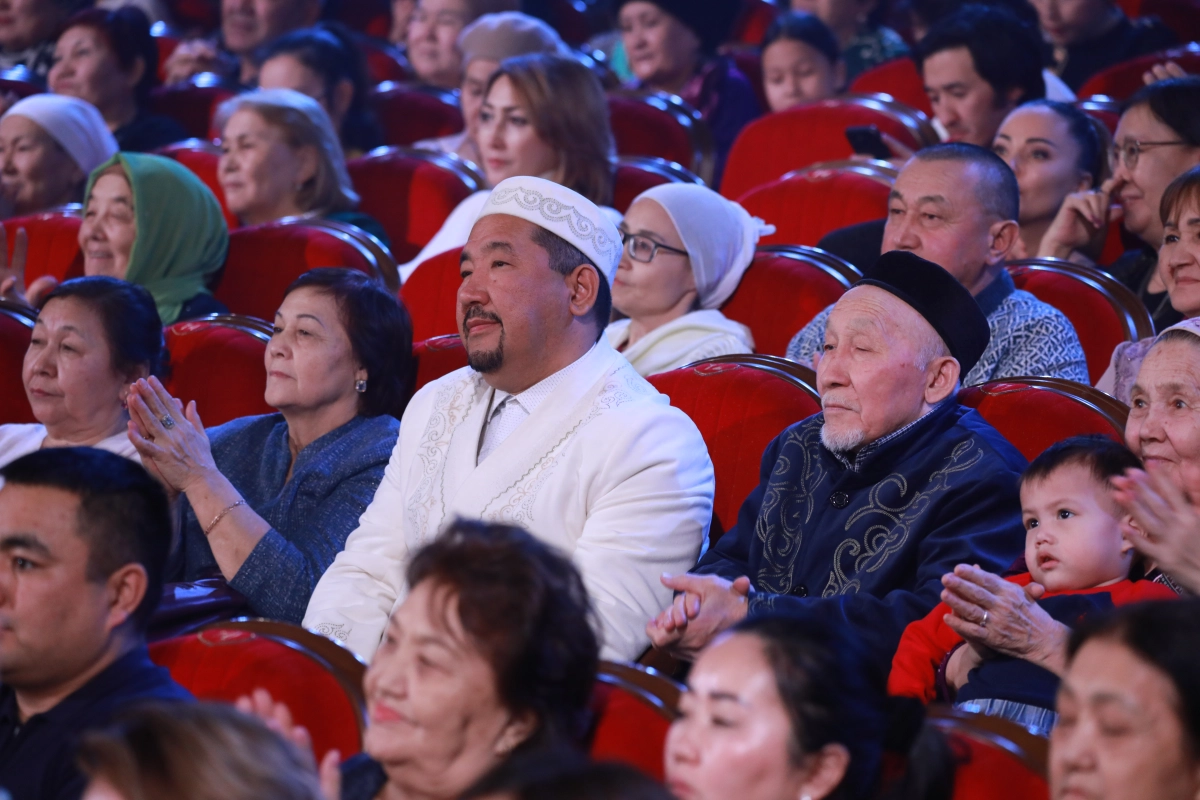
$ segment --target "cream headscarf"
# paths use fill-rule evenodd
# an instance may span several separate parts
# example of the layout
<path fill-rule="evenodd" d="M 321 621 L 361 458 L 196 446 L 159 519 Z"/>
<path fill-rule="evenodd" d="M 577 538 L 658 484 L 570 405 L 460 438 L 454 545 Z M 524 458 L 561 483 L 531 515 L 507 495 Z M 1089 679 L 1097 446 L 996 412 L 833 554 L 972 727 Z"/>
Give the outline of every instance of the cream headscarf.
<path fill-rule="evenodd" d="M 715 309 L 724 304 L 737 288 L 742 276 L 751 263 L 760 237 L 774 232 L 775 228 L 752 216 L 741 206 L 698 184 L 668 183 L 651 188 L 634 198 L 634 204 L 644 199 L 654 201 L 662 207 L 674 224 L 688 254 L 696 285 L 700 307 L 704 309 Z"/>

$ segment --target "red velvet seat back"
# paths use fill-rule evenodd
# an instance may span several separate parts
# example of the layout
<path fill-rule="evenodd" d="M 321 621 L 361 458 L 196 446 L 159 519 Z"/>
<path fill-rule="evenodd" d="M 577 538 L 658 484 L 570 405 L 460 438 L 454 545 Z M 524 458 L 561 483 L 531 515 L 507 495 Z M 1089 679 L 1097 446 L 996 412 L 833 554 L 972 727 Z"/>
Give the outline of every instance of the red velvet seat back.
<path fill-rule="evenodd" d="M 24 390 L 22 376 L 23 361 L 32 333 L 33 315 L 18 309 L 12 309 L 0 304 L 0 425 L 11 423 L 31 423 L 35 421 Z"/>
<path fill-rule="evenodd" d="M 589 750 L 591 757 L 596 760 L 618 761 L 634 767 L 658 781 L 664 780 L 664 752 L 670 721 L 664 714 L 643 696 L 617 683 L 607 683 L 603 676 L 596 684 L 591 703 L 591 709 L 596 718 Z"/>
<path fill-rule="evenodd" d="M 268 337 L 264 333 L 253 331 L 227 318 L 181 321 L 166 328 L 165 335 L 172 371 L 167 387 L 174 396 L 186 403 L 195 399 L 198 412 L 208 428 L 237 418 L 274 412 L 263 398 L 266 379 L 264 360 Z"/>
<path fill-rule="evenodd" d="M 317 267 L 349 267 L 377 277 L 378 266 L 372 256 L 351 236 L 298 223 L 275 223 L 231 230 L 228 257 L 215 292 L 216 297 L 234 313 L 266 320 L 273 320 L 287 286 L 304 272 Z"/>
<path fill-rule="evenodd" d="M 398 262 L 403 263 L 415 258 L 422 247 L 430 241 L 457 205 L 482 185 L 467 181 L 462 174 L 438 164 L 436 158 L 422 157 L 396 149 L 391 148 L 350 161 L 347 166 L 353 183 L 361 198 L 360 210 L 378 220 L 384 227 L 390 239 L 391 250 Z"/>
<path fill-rule="evenodd" d="M 623 156 L 618 159 L 614 176 L 614 189 L 613 208 L 624 214 L 637 196 L 648 189 L 661 184 L 674 182 L 703 184 L 698 176 L 676 163 L 672 163 L 660 158 L 632 156 Z"/>
<path fill-rule="evenodd" d="M 703 436 L 714 465 L 716 484 L 714 503 L 712 537 L 714 541 L 737 522 L 738 509 L 759 482 L 759 469 L 763 453 L 769 443 L 788 426 L 820 411 L 819 402 L 810 389 L 778 367 L 752 357 L 731 356 L 651 376 L 649 381 L 692 419 Z"/>
<path fill-rule="evenodd" d="M 60 280 L 83 275 L 83 260 L 78 241 L 81 220 L 79 215 L 55 212 L 3 220 L 7 238 L 8 254 L 11 259 L 15 243 L 15 233 L 24 227 L 29 240 L 25 273 L 27 286 L 37 278 L 48 275 Z"/>
<path fill-rule="evenodd" d="M 806 255 L 802 251 L 778 252 L 760 250 L 744 275 L 737 289 L 721 308 L 722 314 L 751 328 L 755 343 L 755 353 L 783 356 L 792 337 L 823 309 L 835 302 L 851 285 L 854 268 L 846 263 L 847 275 L 842 275 Z"/>
<path fill-rule="evenodd" d="M 468 365 L 466 352 L 458 334 L 450 334 L 420 341 L 414 343 L 413 354 L 417 362 L 417 373 L 414 391 L 418 390 L 437 379 Z"/>
<path fill-rule="evenodd" d="M 885 218 L 890 188 L 886 182 L 851 172 L 834 170 L 817 170 L 780 179 L 751 190 L 738 200 L 748 212 L 775 226 L 776 232 L 759 240 L 761 244 L 789 244 L 815 246 L 822 237 L 831 231 L 848 225 Z"/>
<path fill-rule="evenodd" d="M 921 75 L 912 59 L 904 56 L 880 64 L 859 74 L 850 84 L 850 91 L 861 93 L 880 93 L 887 94 L 897 100 L 932 116 L 933 112 Z"/>
<path fill-rule="evenodd" d="M 426 89 L 407 84 L 388 82 L 381 85 L 371 92 L 370 100 L 383 128 L 385 144 L 407 146 L 421 140 L 446 136 L 463 130 L 464 122 L 455 97 L 452 93 Z"/>
<path fill-rule="evenodd" d="M 457 332 L 456 310 L 457 306 L 457 292 L 461 282 L 459 267 L 461 248 L 456 248 L 431 258 L 419 265 L 402 286 L 400 294 L 412 317 L 414 342 Z"/>
<path fill-rule="evenodd" d="M 191 137 L 208 138 L 217 107 L 236 93 L 232 88 L 216 83 L 205 83 L 203 75 L 195 77 L 192 83 L 187 83 L 158 87 L 152 90 L 148 109 L 153 113 L 168 116 L 179 122 Z"/>
<path fill-rule="evenodd" d="M 781 12 L 777 5 L 766 0 L 742 0 L 742 9 L 734 25 L 731 41 L 756 47 L 760 46 L 767 30 Z"/>
<path fill-rule="evenodd" d="M 1124 405 L 1094 388 L 1059 379 L 1043 378 L 1025 378 L 989 382 L 962 390 L 958 397 L 960 403 L 975 409 L 1030 461 L 1052 444 L 1075 435 L 1102 434 L 1122 443 L 1127 410 Z"/>
<path fill-rule="evenodd" d="M 873 125 L 915 150 L 924 144 L 902 119 L 870 101 L 856 101 L 838 98 L 818 102 L 767 115 L 747 125 L 735 140 L 728 157 L 720 190 L 725 197 L 737 199 L 753 188 L 775 180 L 787 173 L 816 163 L 849 158 L 854 152 L 844 134 L 846 127 Z"/>
<path fill-rule="evenodd" d="M 1106 95 L 1121 101 L 1127 99 L 1144 85 L 1142 75 L 1153 66 L 1166 61 L 1174 61 L 1190 74 L 1200 72 L 1200 43 L 1191 43 L 1184 46 L 1127 60 L 1099 72 L 1087 80 L 1079 90 L 1078 96 L 1084 98 L 1094 95 Z"/>
<path fill-rule="evenodd" d="M 39 85 L 22 80 L 10 78 L 2 78 L 0 81 L 0 93 L 5 94 L 13 94 L 19 99 L 42 93 L 43 89 Z"/>
<path fill-rule="evenodd" d="M 364 35 L 356 35 L 355 40 L 365 56 L 368 78 L 371 84 L 393 81 L 401 82 L 413 79 L 415 75 L 401 52 L 383 38 L 376 38 Z M 390 23 L 390 9 L 383 9 L 385 24 Z M 389 31 L 385 31 L 381 36 L 386 37 Z M 371 21 L 366 21 L 367 25 L 375 24 Z M 357 4 L 362 0 L 355 0 Z"/>
<path fill-rule="evenodd" d="M 618 154 L 624 156 L 649 156 L 658 157 L 696 171 L 698 155 L 689 125 L 703 124 L 698 120 L 688 122 L 656 96 L 625 93 L 609 93 L 607 97 L 611 126 Z"/>
<path fill-rule="evenodd" d="M 296 723 L 308 729 L 318 761 L 330 749 L 338 749 L 343 759 L 361 751 L 362 710 L 355 705 L 352 695 L 322 658 L 290 641 L 247 631 L 211 628 L 200 632 L 154 643 L 150 647 L 151 659 L 169 670 L 173 678 L 199 699 L 229 703 L 260 688 L 268 690 L 274 700 L 288 705 Z"/>
<path fill-rule="evenodd" d="M 934 707 L 930 711 L 926 722 L 945 736 L 956 764 L 953 794 L 954 800 L 1007 800 L 1012 797 L 1027 800 L 1048 800 L 1049 792 L 1047 777 L 1048 743 L 1046 739 L 1037 737 L 1018 725 L 1005 719 L 969 713 L 943 707 Z"/>
<path fill-rule="evenodd" d="M 232 230 L 240 226 L 240 221 L 227 207 L 223 189 L 218 179 L 220 154 L 215 145 L 206 140 L 194 139 L 160 148 L 157 152 L 181 163 L 196 175 L 213 193 L 220 205 L 228 227 Z"/>

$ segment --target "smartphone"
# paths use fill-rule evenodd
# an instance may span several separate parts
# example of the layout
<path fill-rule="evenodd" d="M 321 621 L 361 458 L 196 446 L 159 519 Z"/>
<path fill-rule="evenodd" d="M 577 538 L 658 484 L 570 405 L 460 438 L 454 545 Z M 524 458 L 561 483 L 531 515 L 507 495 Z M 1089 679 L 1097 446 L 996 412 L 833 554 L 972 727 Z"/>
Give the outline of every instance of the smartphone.
<path fill-rule="evenodd" d="M 873 125 L 866 126 L 853 126 L 845 128 L 845 135 L 847 140 L 856 154 L 866 155 L 879 160 L 887 160 L 893 158 L 894 154 L 882 139 L 879 129 Z"/>

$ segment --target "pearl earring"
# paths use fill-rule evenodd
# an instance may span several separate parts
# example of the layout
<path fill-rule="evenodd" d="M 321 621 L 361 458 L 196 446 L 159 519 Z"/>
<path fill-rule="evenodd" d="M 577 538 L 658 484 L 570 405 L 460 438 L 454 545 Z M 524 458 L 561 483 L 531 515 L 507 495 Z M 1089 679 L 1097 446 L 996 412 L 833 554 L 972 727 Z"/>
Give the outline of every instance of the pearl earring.
<path fill-rule="evenodd" d="M 367 389 L 367 381 L 364 379 L 360 379 L 355 382 L 355 388 L 358 393 L 364 393 Z"/>

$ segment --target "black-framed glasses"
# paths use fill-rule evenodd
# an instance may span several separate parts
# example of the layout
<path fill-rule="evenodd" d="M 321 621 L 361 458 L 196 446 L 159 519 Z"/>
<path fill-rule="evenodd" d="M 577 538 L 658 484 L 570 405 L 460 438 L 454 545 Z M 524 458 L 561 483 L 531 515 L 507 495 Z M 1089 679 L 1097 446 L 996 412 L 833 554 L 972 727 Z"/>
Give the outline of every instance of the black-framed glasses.
<path fill-rule="evenodd" d="M 665 245 L 641 235 L 622 231 L 621 236 L 624 248 L 630 258 L 638 262 L 647 263 L 652 262 L 660 249 L 672 253 L 687 256 L 687 251 Z"/>
<path fill-rule="evenodd" d="M 1187 145 L 1188 143 L 1180 140 L 1164 141 L 1146 141 L 1128 140 L 1123 144 L 1113 143 L 1109 151 L 1109 164 L 1110 170 L 1116 171 L 1119 159 L 1128 171 L 1134 169 L 1142 152 L 1149 148 L 1163 146 L 1174 146 Z"/>

